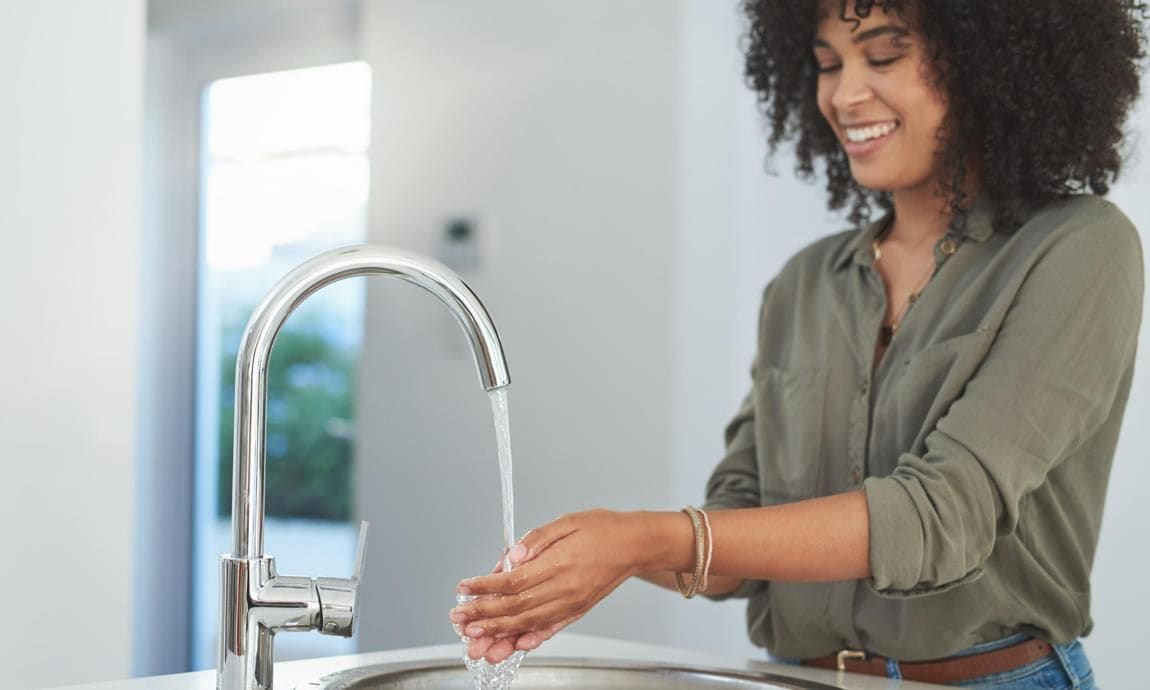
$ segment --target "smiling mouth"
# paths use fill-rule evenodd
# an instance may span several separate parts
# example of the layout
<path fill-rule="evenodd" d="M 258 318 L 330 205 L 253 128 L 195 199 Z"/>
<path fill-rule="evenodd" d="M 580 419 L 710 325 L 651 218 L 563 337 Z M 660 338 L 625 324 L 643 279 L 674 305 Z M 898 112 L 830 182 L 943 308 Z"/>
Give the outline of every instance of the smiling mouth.
<path fill-rule="evenodd" d="M 857 144 L 863 143 L 884 137 L 888 135 L 899 127 L 899 123 L 895 121 L 872 125 L 865 127 L 844 127 L 845 136 L 848 143 Z"/>

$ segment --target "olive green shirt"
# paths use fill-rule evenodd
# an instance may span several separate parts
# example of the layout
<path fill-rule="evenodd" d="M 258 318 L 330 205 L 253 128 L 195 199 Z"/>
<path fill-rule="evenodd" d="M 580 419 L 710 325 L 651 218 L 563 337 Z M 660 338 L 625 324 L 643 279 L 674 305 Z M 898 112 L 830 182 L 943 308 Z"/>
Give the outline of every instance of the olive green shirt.
<path fill-rule="evenodd" d="M 1085 194 L 1038 210 L 1011 234 L 992 231 L 988 204 L 976 203 L 962 232 L 952 230 L 935 244 L 936 270 L 872 372 L 876 342 L 886 309 L 886 290 L 873 262 L 872 240 L 891 218 L 819 240 L 792 258 L 764 291 L 752 390 L 727 431 L 727 454 L 707 484 L 708 508 L 762 507 L 863 488 L 869 509 L 871 579 L 828 583 L 747 581 L 734 596 L 748 596 L 748 629 L 753 642 L 782 657 L 809 658 L 848 648 L 906 660 L 937 658 L 1020 631 L 1062 644 L 1090 631 L 1090 579 L 1108 478 L 1131 382 L 1143 296 L 1142 250 L 1137 230 L 1114 205 Z"/>

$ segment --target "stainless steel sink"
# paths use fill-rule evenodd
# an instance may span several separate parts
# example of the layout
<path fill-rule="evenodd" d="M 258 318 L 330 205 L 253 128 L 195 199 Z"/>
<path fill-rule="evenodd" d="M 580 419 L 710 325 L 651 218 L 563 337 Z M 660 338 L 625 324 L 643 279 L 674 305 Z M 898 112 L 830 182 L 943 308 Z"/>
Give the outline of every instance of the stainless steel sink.
<path fill-rule="evenodd" d="M 837 690 L 835 686 L 770 674 L 689 666 L 671 666 L 640 662 L 606 660 L 528 658 L 520 669 L 512 690 L 534 690 L 540 688 L 563 690 L 631 690 L 649 688 L 665 690 L 694 690 L 716 688 L 732 690 Z M 419 690 L 442 689 L 474 690 L 474 683 L 471 674 L 459 659 L 418 662 L 382 664 L 343 671 L 326 676 L 312 683 L 297 686 L 296 690 Z"/>

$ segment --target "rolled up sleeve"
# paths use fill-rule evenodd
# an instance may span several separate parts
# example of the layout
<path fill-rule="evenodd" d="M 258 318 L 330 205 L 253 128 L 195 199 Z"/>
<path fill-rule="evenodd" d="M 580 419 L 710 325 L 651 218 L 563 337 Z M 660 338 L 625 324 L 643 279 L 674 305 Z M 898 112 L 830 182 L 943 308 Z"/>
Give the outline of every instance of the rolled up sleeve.
<path fill-rule="evenodd" d="M 1024 278 L 982 362 L 957 399 L 925 438 L 923 454 L 903 453 L 892 475 L 868 478 L 864 484 L 870 521 L 871 588 L 886 597 L 912 597 L 939 592 L 977 578 L 998 537 L 1015 531 L 1021 503 L 1065 457 L 1093 435 L 1110 415 L 1122 380 L 1133 362 L 1142 309 L 1143 273 L 1141 246 L 1136 229 L 1120 214 L 1111 213 L 1056 237 Z"/>

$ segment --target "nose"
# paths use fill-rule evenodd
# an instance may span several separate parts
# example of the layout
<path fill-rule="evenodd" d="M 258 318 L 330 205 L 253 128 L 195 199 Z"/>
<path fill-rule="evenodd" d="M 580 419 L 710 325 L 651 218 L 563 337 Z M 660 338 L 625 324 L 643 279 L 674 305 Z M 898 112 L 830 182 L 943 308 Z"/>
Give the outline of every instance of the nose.
<path fill-rule="evenodd" d="M 866 103 L 875 96 L 868 82 L 865 72 L 859 69 L 852 69 L 845 64 L 840 70 L 832 95 L 831 102 L 835 109 L 840 113 L 849 112 Z"/>

